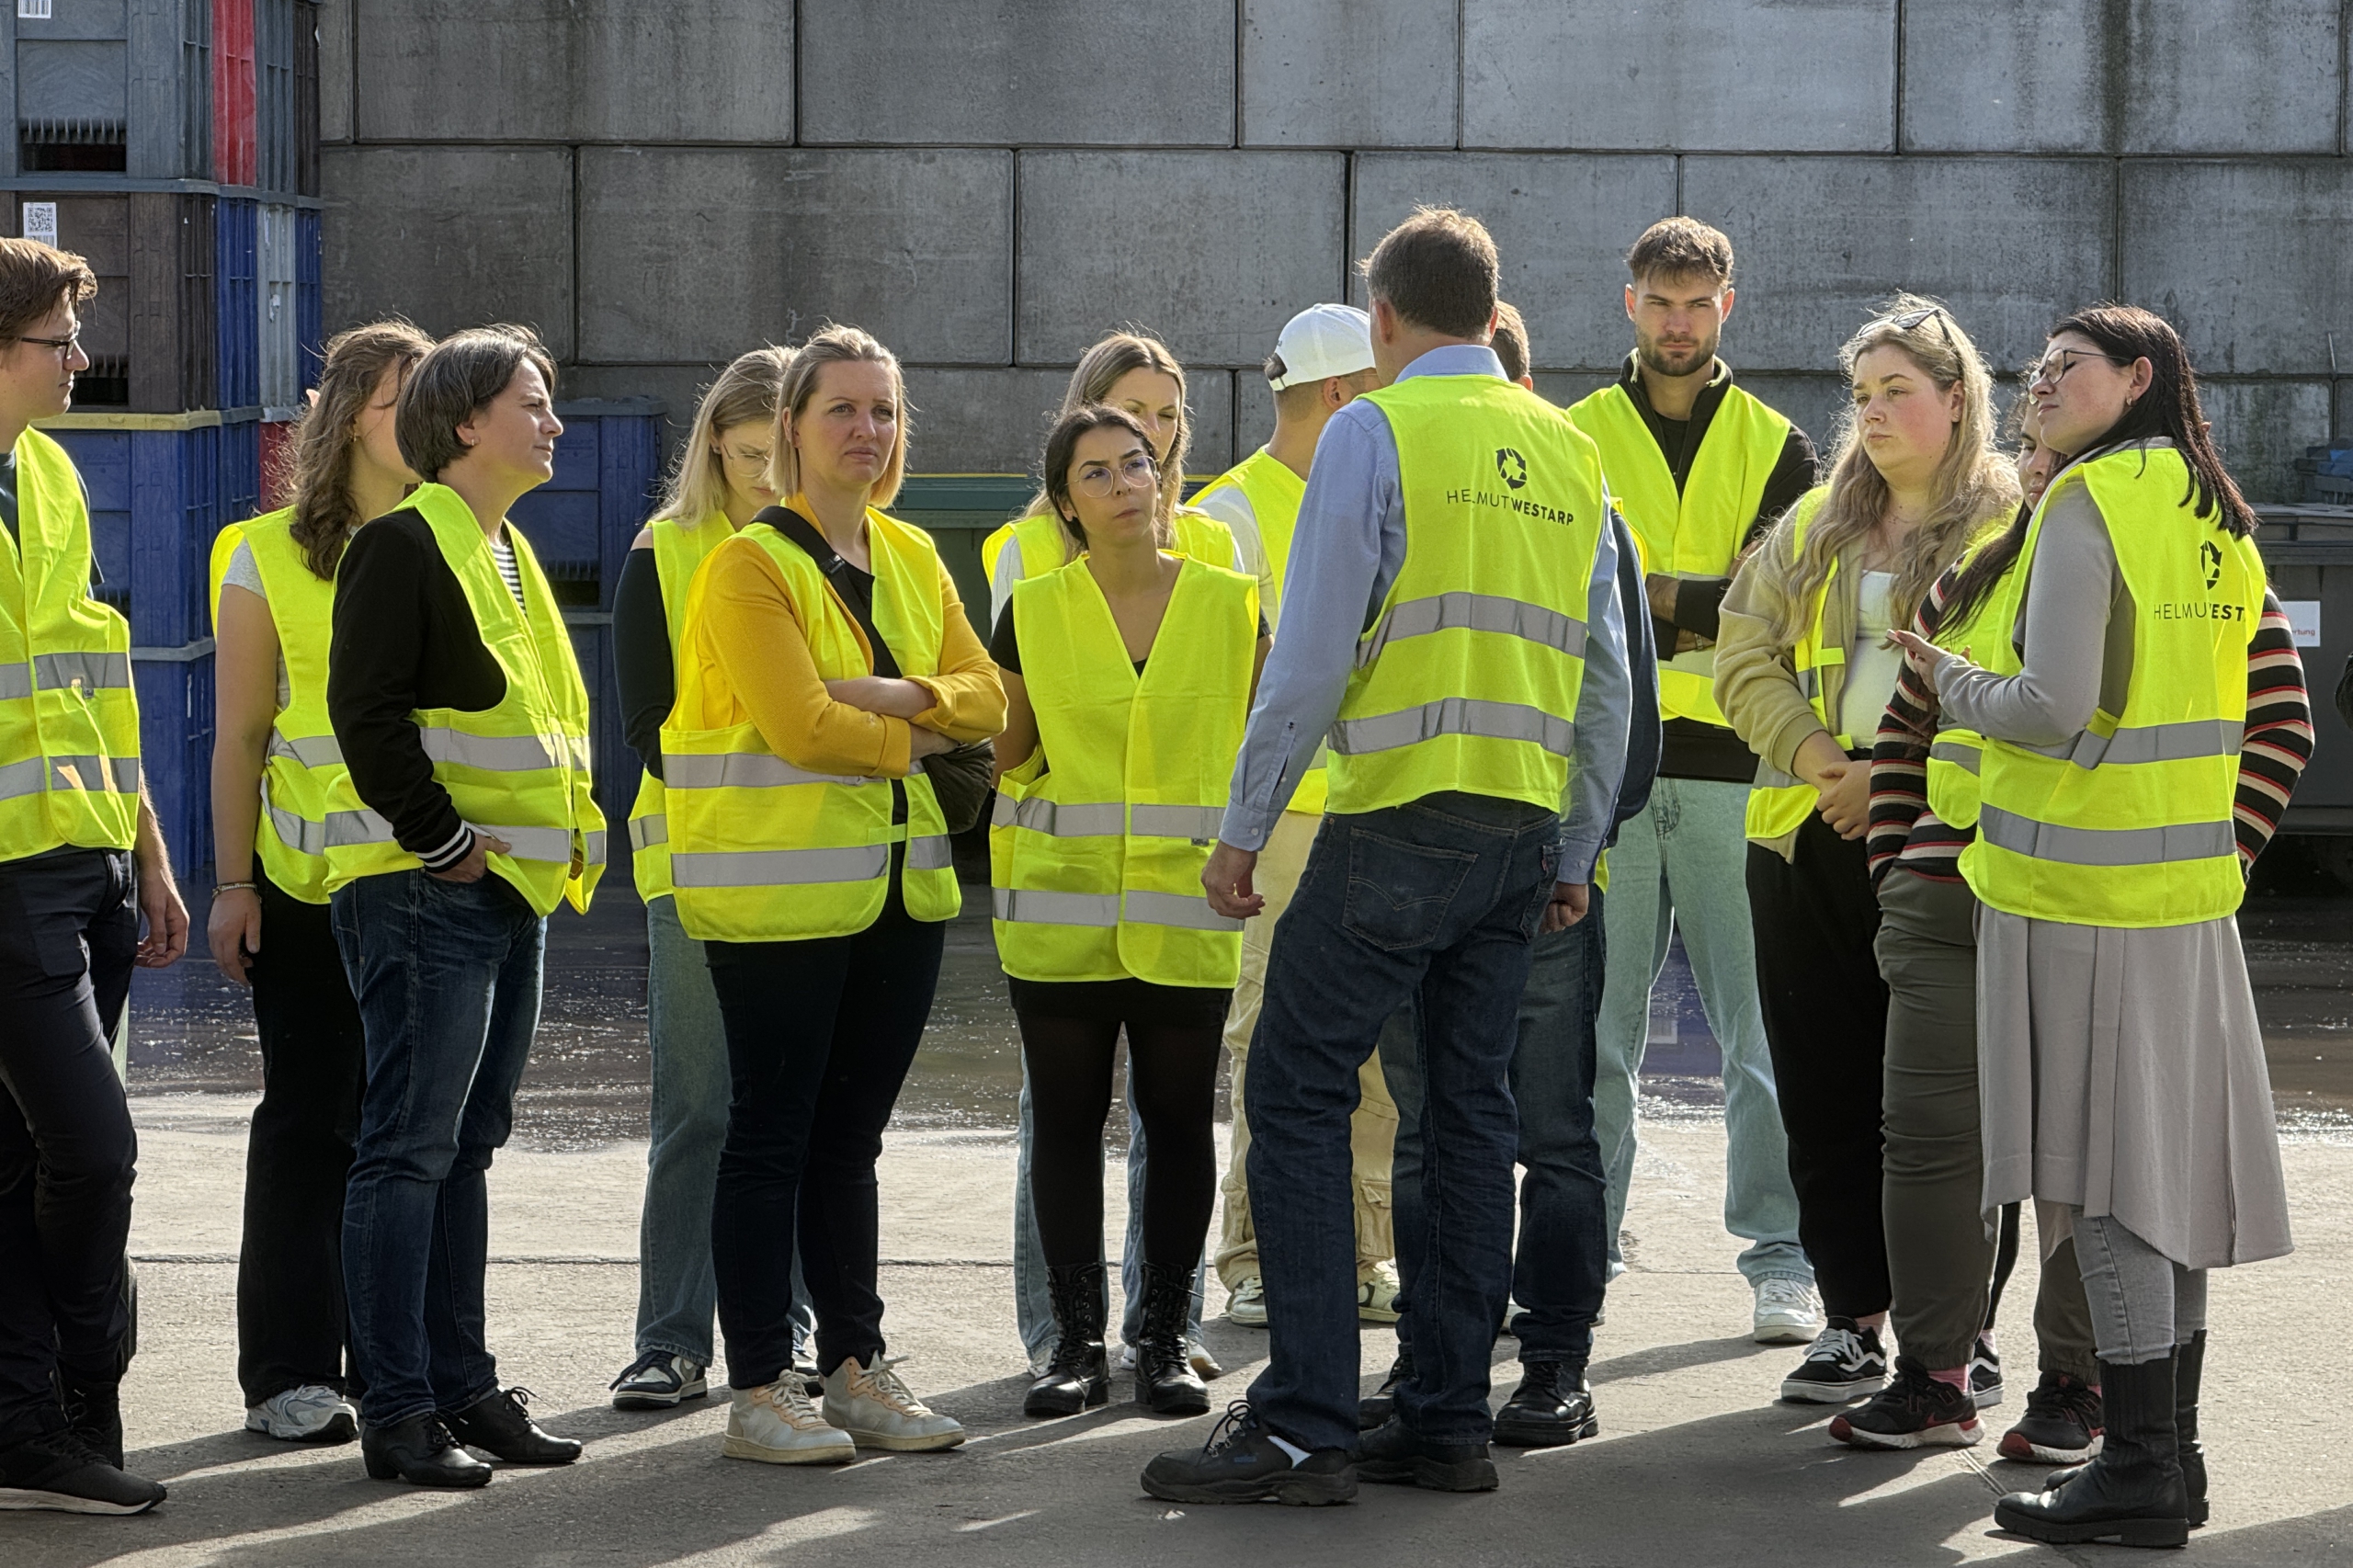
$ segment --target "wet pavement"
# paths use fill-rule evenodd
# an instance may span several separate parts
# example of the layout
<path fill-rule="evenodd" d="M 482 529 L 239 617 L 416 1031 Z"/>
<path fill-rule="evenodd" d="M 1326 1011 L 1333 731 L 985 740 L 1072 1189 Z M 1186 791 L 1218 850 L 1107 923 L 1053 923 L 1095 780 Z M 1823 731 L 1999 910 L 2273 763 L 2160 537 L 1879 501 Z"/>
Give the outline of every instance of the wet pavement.
<path fill-rule="evenodd" d="M 647 1135 L 649 1077 L 644 984 L 647 952 L 642 910 L 625 881 L 606 883 L 587 917 L 563 911 L 551 921 L 542 1021 L 517 1102 L 517 1142 L 537 1150 L 585 1150 Z M 2284 1134 L 2353 1142 L 2353 898 L 2286 845 L 2275 866 L 2270 857 L 2240 917 Z M 1018 1040 L 985 917 L 985 890 L 966 889 L 966 915 L 950 927 L 933 1017 L 893 1120 L 904 1130 L 1005 1130 L 1016 1123 L 1020 1079 Z M 259 1055 L 245 993 L 222 976 L 199 946 L 175 970 L 135 976 L 130 1048 L 131 1093 L 254 1093 L 260 1085 Z M 1705 1120 L 1721 1116 L 1719 1058 L 1678 941 L 1656 990 L 1643 1076 L 1643 1115 L 1660 1120 Z M 1230 1117 L 1222 1085 L 1218 1116 Z"/>

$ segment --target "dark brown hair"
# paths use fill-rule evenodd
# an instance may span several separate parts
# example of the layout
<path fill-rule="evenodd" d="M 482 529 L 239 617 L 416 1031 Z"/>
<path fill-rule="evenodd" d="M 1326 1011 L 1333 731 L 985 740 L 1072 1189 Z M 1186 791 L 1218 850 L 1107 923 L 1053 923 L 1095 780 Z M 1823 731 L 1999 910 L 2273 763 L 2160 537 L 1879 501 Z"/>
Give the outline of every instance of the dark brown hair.
<path fill-rule="evenodd" d="M 1500 265 L 1492 237 L 1480 220 L 1455 210 L 1423 207 L 1384 236 L 1360 266 L 1371 299 L 1388 301 L 1402 318 L 1430 332 L 1461 338 L 1484 339 L 1495 309 Z"/>
<path fill-rule="evenodd" d="M 432 339 L 412 324 L 396 318 L 349 329 L 328 340 L 316 399 L 302 414 L 294 432 L 290 458 L 293 517 L 288 530 L 315 577 L 331 581 L 352 532 L 364 523 L 351 496 L 349 484 L 358 425 L 387 370 L 404 378 L 433 348 Z"/>
<path fill-rule="evenodd" d="M 1042 489 L 1053 512 L 1082 550 L 1088 548 L 1084 528 L 1075 517 L 1075 506 L 1072 499 L 1069 474 L 1078 439 L 1097 429 L 1119 428 L 1132 434 L 1149 458 L 1153 446 L 1142 423 L 1124 410 L 1099 403 L 1083 405 L 1061 415 L 1050 432 L 1043 454 Z M 1154 507 L 1155 528 L 1165 543 L 1170 531 L 1166 508 Z"/>
<path fill-rule="evenodd" d="M 41 320 L 62 301 L 77 308 L 97 294 L 97 277 L 82 256 L 28 238 L 0 238 L 0 338 L 13 339 Z"/>
<path fill-rule="evenodd" d="M 1497 320 L 1490 344 L 1502 364 L 1506 377 L 1516 382 L 1530 373 L 1531 351 L 1526 327 L 1519 312 L 1510 303 L 1498 301 L 1495 309 Z"/>
<path fill-rule="evenodd" d="M 555 387 L 554 363 L 541 341 L 528 326 L 501 324 L 458 332 L 433 347 L 410 375 L 396 412 L 395 434 L 404 458 L 415 472 L 429 482 L 470 450 L 456 430 L 502 393 L 527 362 L 539 368 L 551 397 Z"/>
<path fill-rule="evenodd" d="M 1632 280 L 1639 284 L 1651 278 L 1709 277 L 1720 287 L 1731 284 L 1733 268 L 1733 251 L 1728 237 L 1715 228 L 1680 214 L 1659 221 L 1645 230 L 1627 254 L 1626 262 Z"/>

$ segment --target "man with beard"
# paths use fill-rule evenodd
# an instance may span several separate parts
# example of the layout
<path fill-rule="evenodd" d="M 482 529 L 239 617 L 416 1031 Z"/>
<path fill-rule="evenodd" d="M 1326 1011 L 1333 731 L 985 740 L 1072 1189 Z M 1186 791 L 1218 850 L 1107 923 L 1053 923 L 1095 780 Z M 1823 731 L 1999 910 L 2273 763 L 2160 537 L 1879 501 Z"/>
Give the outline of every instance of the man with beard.
<path fill-rule="evenodd" d="M 1722 233 L 1688 217 L 1654 223 L 1629 251 L 1625 308 L 1637 341 L 1619 381 L 1574 405 L 1569 417 L 1597 443 L 1608 489 L 1640 545 L 1656 643 L 1664 751 L 1648 807 L 1625 824 L 1610 857 L 1611 885 L 1603 917 L 1607 955 L 1597 1046 L 1594 1121 L 1608 1174 L 1611 1278 L 1625 1269 L 1619 1237 L 1635 1152 L 1635 1086 L 1648 1036 L 1649 995 L 1678 921 L 1710 1026 L 1722 1048 L 1729 1144 L 1724 1222 L 1750 1244 L 1737 1261 L 1754 1291 L 1753 1336 L 1761 1343 L 1806 1343 L 1823 1326 L 1810 1265 L 1797 1239 L 1797 1207 L 1758 1002 L 1745 878 L 1745 808 L 1756 762 L 1711 697 L 1719 607 L 1745 549 L 1815 482 L 1815 452 L 1803 431 L 1739 387 L 1715 350 L 1734 302 L 1733 246 Z"/>

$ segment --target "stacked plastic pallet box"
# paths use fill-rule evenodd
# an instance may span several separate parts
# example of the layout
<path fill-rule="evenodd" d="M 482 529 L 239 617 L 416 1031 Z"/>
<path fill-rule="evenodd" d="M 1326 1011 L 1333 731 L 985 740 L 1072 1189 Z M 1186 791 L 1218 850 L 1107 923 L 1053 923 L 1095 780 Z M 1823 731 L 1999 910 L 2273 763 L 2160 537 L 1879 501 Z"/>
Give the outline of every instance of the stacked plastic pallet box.
<path fill-rule="evenodd" d="M 6 233 L 42 239 L 85 256 L 100 280 L 81 333 L 92 366 L 77 381 L 74 412 L 48 427 L 67 448 L 87 482 L 102 596 L 131 618 L 147 775 L 176 865 L 191 877 L 210 861 L 209 773 L 213 725 L 213 664 L 205 578 L 212 537 L 264 504 L 262 449 L 278 445 L 316 377 L 321 336 L 317 6 L 307 0 L 17 0 L 0 9 L 0 97 L 14 129 L 0 150 Z"/>

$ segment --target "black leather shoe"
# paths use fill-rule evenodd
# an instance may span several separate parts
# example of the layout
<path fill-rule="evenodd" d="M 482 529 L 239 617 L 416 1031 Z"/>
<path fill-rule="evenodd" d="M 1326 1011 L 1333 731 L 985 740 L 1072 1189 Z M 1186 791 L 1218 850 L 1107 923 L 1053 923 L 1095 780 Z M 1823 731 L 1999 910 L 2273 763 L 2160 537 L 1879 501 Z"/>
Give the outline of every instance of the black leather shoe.
<path fill-rule="evenodd" d="M 1104 1264 L 1097 1262 L 1078 1266 L 1049 1266 L 1050 1291 L 1059 1334 L 1054 1355 L 1045 1372 L 1034 1381 L 1025 1399 L 1024 1415 L 1037 1418 L 1067 1415 L 1107 1403 L 1108 1395 L 1108 1363 L 1104 1340 L 1106 1273 Z"/>
<path fill-rule="evenodd" d="M 2188 1521 L 2192 1528 L 2205 1527 L 2211 1515 L 2207 1495 L 2208 1477 L 2203 1448 L 2199 1437 L 2199 1409 L 2207 1330 L 2200 1329 L 2189 1342 L 2177 1347 L 2176 1354 L 2176 1423 L 2178 1462 L 2184 1477 Z"/>
<path fill-rule="evenodd" d="M 1358 1478 L 1367 1483 L 1415 1485 L 1427 1489 L 1451 1492 L 1494 1491 L 1500 1482 L 1486 1444 L 1446 1445 L 1429 1443 L 1409 1431 L 1400 1419 L 1393 1418 L 1381 1426 L 1362 1436 L 1357 1464 Z"/>
<path fill-rule="evenodd" d="M 1359 1431 L 1370 1431 L 1384 1426 L 1396 1415 L 1396 1392 L 1414 1379 L 1414 1367 L 1410 1346 L 1401 1341 L 1398 1352 L 1384 1380 L 1373 1394 L 1360 1398 L 1358 1413 Z"/>
<path fill-rule="evenodd" d="M 1238 1504 L 1268 1501 L 1295 1506 L 1324 1506 L 1348 1502 L 1356 1495 L 1358 1478 L 1350 1455 L 1339 1448 L 1313 1450 L 1299 1458 L 1298 1447 L 1285 1448 L 1260 1424 L 1245 1400 L 1233 1402 L 1200 1448 L 1167 1451 L 1152 1460 L 1141 1476 L 1143 1489 L 1153 1496 L 1168 1501 L 1208 1504 Z"/>
<path fill-rule="evenodd" d="M 2134 1547 L 2179 1547 L 2187 1544 L 2189 1530 L 2188 1499 L 2178 1453 L 2176 1401 L 2176 1355 L 2132 1366 L 2100 1362 L 2105 1429 L 2101 1454 L 2039 1494 L 2013 1493 L 1999 1499 L 1995 1513 L 1995 1527 L 2049 1544 L 2072 1544 L 2110 1540 Z"/>
<path fill-rule="evenodd" d="M 448 1488 L 472 1488 L 488 1483 L 494 1469 L 459 1446 L 439 1416 L 426 1413 L 383 1427 L 364 1424 L 360 1437 L 362 1455 L 369 1476 L 379 1481 L 397 1480 L 422 1486 Z"/>
<path fill-rule="evenodd" d="M 60 1373 L 61 1399 L 69 1431 L 117 1470 L 123 1468 L 123 1432 L 120 1414 L 119 1383 L 81 1383 Z"/>
<path fill-rule="evenodd" d="M 490 1393 L 460 1412 L 443 1413 L 442 1419 L 458 1441 L 510 1463 L 528 1465 L 554 1465 L 570 1463 L 578 1458 L 584 1446 L 578 1441 L 552 1437 L 537 1426 L 528 1415 L 529 1390 L 518 1387 Z"/>
<path fill-rule="evenodd" d="M 1542 1448 L 1566 1445 L 1597 1435 L 1598 1422 L 1584 1369 L 1552 1360 L 1526 1363 L 1519 1386 L 1494 1420 L 1494 1441 L 1508 1447 Z"/>
<path fill-rule="evenodd" d="M 1187 1330 L 1192 1298 L 1193 1270 L 1147 1263 L 1143 1267 L 1145 1290 L 1143 1318 L 1135 1372 L 1135 1400 L 1155 1413 L 1186 1415 L 1206 1414 L 1210 1406 L 1206 1385 L 1190 1366 Z"/>

